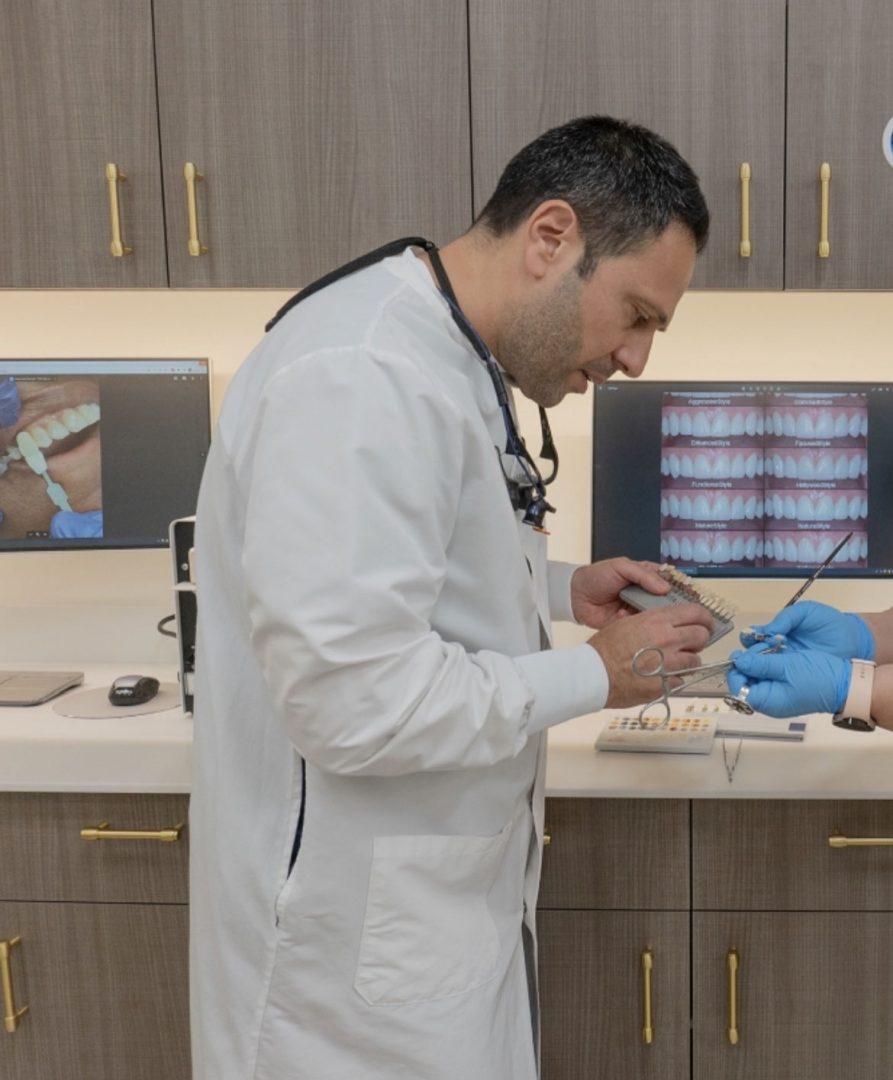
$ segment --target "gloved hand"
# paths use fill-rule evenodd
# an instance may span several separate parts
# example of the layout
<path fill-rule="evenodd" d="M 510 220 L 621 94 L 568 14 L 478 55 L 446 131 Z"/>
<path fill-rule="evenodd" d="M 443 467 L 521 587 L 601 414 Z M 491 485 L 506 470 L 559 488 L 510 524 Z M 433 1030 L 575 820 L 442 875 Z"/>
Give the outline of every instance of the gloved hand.
<path fill-rule="evenodd" d="M 12 376 L 0 377 L 0 428 L 10 427 L 18 420 L 21 410 L 21 403 L 18 388 L 15 380 Z"/>
<path fill-rule="evenodd" d="M 749 687 L 747 702 L 757 711 L 774 717 L 787 717 L 816 712 L 835 714 L 842 708 L 848 694 L 852 670 L 850 661 L 818 650 L 788 649 L 775 653 L 765 651 L 765 644 L 759 643 L 744 651 L 733 652 L 730 657 L 735 666 L 727 673 L 727 682 L 733 694 L 737 695 L 746 683 Z"/>
<path fill-rule="evenodd" d="M 856 614 L 842 612 L 828 605 L 810 601 L 803 601 L 782 609 L 769 623 L 751 629 L 768 635 L 783 634 L 789 648 L 795 650 L 818 650 L 843 659 L 857 659 L 874 660 L 876 648 L 873 634 L 864 620 Z M 743 646 L 749 647 L 754 644 L 753 636 L 745 632 L 740 635 Z"/>
<path fill-rule="evenodd" d="M 95 510 L 82 513 L 71 511 L 60 511 L 53 516 L 50 523 L 50 535 L 53 539 L 76 538 L 97 538 L 103 536 L 103 514 L 101 510 Z"/>

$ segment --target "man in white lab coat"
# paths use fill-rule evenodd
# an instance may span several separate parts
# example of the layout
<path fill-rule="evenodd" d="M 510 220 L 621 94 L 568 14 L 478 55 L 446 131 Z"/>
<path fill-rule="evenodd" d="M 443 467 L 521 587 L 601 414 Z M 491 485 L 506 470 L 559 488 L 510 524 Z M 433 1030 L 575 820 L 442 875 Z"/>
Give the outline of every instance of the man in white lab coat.
<path fill-rule="evenodd" d="M 547 562 L 542 521 L 546 497 L 523 447 L 513 440 L 512 385 L 544 408 L 617 372 L 637 378 L 645 365 L 654 332 L 667 326 L 706 238 L 708 215 L 695 176 L 674 150 L 647 130 L 592 116 L 548 132 L 515 156 L 473 229 L 443 249 L 418 245 L 354 272 L 289 307 L 237 373 L 223 407 L 202 485 L 197 524 L 199 602 L 191 875 L 191 982 L 195 1080 L 533 1080 L 537 1074 L 534 915 L 540 863 L 546 729 L 578 714 L 650 700 L 660 687 L 631 673 L 631 656 L 641 645 L 661 645 L 669 669 L 691 666 L 707 639 L 711 617 L 692 604 L 631 616 L 617 596 L 629 581 L 666 591 L 653 566 L 619 559 L 584 568 Z M 551 618 L 573 620 L 597 631 L 586 644 L 548 649 Z"/>

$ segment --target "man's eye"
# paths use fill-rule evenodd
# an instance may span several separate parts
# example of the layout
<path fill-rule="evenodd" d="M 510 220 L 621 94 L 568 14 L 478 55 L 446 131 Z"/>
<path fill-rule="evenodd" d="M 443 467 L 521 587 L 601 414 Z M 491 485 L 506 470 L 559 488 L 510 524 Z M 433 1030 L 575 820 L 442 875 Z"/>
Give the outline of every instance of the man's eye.
<path fill-rule="evenodd" d="M 633 328 L 641 328 L 645 326 L 649 323 L 649 317 L 638 311 L 634 313 L 633 325 Z"/>

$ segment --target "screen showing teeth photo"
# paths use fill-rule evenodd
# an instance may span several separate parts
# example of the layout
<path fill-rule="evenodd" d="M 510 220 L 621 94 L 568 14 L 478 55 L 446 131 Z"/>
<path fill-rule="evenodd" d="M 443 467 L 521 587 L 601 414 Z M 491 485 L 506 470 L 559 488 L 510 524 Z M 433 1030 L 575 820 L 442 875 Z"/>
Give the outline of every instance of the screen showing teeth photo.
<path fill-rule="evenodd" d="M 49 548 L 166 546 L 171 520 L 194 514 L 198 488 L 210 440 L 209 378 L 207 360 L 116 359 L 0 359 L 0 549 L 29 550 Z"/>
<path fill-rule="evenodd" d="M 593 558 L 623 554 L 673 564 L 691 574 L 706 576 L 801 576 L 821 563 L 851 533 L 827 573 L 843 577 L 893 574 L 893 384 L 834 384 L 618 383 L 596 387 L 593 451 Z"/>

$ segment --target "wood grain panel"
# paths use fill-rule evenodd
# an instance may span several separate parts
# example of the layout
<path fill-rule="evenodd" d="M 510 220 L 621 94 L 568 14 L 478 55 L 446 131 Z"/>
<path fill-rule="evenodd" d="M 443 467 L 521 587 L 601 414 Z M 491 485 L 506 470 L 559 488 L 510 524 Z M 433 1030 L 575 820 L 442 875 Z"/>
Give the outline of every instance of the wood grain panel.
<path fill-rule="evenodd" d="M 783 913 L 737 914 L 704 913 L 695 915 L 693 927 L 693 1031 L 693 1080 L 889 1080 L 893 1063 L 893 1027 L 890 1023 L 890 1004 L 893 999 L 893 916 L 879 913 Z M 739 951 L 738 994 L 739 1043 L 733 1047 L 728 1040 L 728 980 L 725 957 L 731 947 Z"/>
<path fill-rule="evenodd" d="M 22 945 L 13 951 L 13 978 L 17 1005 L 30 1005 L 16 1032 L 0 1037 L 0 1074 L 6 1080 L 187 1080 L 190 1076 L 187 971 L 187 909 L 184 905 L 21 904 L 0 902 L 0 938 L 21 935 Z"/>
<path fill-rule="evenodd" d="M 3 82 L 0 139 L 0 287 L 106 287 L 163 286 L 167 284 L 150 0 L 39 0 L 9 0 L 0 5 L 0 68 Z M 110 228 L 105 165 L 114 161 L 129 179 L 119 186 L 123 237 L 134 254 L 116 259 L 109 254 Z"/>
<path fill-rule="evenodd" d="M 689 805 L 687 800 L 613 799 L 566 799 L 547 799 L 546 824 L 552 842 L 545 848 L 539 908 L 687 909 L 689 905 Z"/>
<path fill-rule="evenodd" d="M 185 903 L 187 899 L 188 828 L 184 828 L 179 841 L 170 843 L 142 840 L 84 841 L 79 831 L 107 819 L 111 828 L 155 830 L 187 822 L 188 797 L 175 795 L 63 794 L 0 793 L 0 900 L 127 901 L 153 903 Z"/>
<path fill-rule="evenodd" d="M 692 807 L 693 904 L 695 908 L 741 910 L 893 910 L 893 847 L 833 849 L 828 845 L 828 837 L 837 832 L 854 837 L 893 837 L 893 803 L 868 800 L 833 801 L 785 800 L 694 800 Z"/>
<path fill-rule="evenodd" d="M 744 5 L 733 0 L 611 0 L 544 3 L 540 0 L 470 0 L 472 115 L 476 212 L 480 211 L 508 158 L 543 130 L 581 114 L 605 113 L 642 123 L 669 139 L 692 164 L 701 180 L 713 218 L 710 243 L 699 261 L 694 286 L 781 288 L 783 269 L 785 0 L 755 0 Z M 751 163 L 752 258 L 740 259 L 740 163 Z"/>
<path fill-rule="evenodd" d="M 569 912 L 541 911 L 538 918 L 543 1080 L 592 1080 L 596 1078 L 651 1080 L 689 1080 L 689 930 L 687 913 Z M 641 953 L 650 946 L 655 961 L 652 974 L 653 1042 L 646 1046 L 642 1036 L 643 1004 Z"/>
<path fill-rule="evenodd" d="M 882 153 L 882 135 L 893 114 L 893 6 L 886 0 L 789 0 L 786 244 L 786 288 L 890 289 L 893 285 L 893 169 Z M 831 165 L 829 236 L 832 252 L 827 260 L 818 258 L 820 203 L 819 167 L 823 161 Z"/>
<path fill-rule="evenodd" d="M 467 24 L 464 0 L 384 0 L 370 5 L 347 0 L 259 0 L 254 4 L 231 0 L 155 0 L 155 18 L 172 285 L 298 287 L 347 260 L 399 236 L 420 233 L 442 243 L 467 228 L 471 220 L 470 161 L 467 72 Z M 209 254 L 195 259 L 187 255 L 183 162 L 191 160 L 206 178 L 198 190 L 200 232 Z"/>

